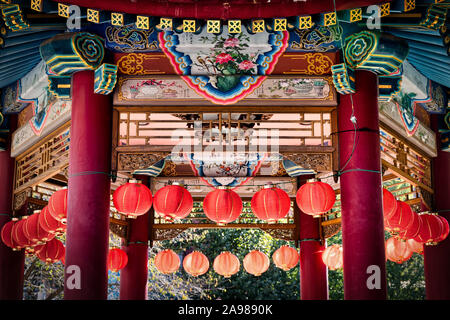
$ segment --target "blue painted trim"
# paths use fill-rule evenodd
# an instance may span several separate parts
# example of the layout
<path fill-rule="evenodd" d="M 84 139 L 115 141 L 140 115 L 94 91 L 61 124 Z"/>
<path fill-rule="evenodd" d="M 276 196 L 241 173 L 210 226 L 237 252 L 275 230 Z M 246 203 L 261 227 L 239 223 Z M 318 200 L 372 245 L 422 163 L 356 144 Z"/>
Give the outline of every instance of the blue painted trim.
<path fill-rule="evenodd" d="M 0 79 L 0 87 L 2 88 L 11 84 L 23 77 L 28 73 L 31 69 L 19 74 L 18 73 L 17 77 L 4 79 Z"/>
<path fill-rule="evenodd" d="M 445 48 L 441 46 L 436 46 L 436 45 L 421 43 L 423 42 L 408 41 L 408 44 L 410 48 L 410 52 L 422 51 L 426 51 L 434 54 L 443 56 L 448 57 L 446 48 Z"/>
<path fill-rule="evenodd" d="M 39 40 L 37 41 L 31 42 L 24 45 L 11 47 L 12 48 L 8 48 L 1 50 L 0 51 L 0 57 L 5 57 L 5 56 L 17 54 L 17 53 L 29 50 L 36 48 L 39 48 L 40 44 L 43 41 Z"/>
<path fill-rule="evenodd" d="M 29 58 L 25 59 L 20 59 L 20 65 L 18 61 L 16 65 L 15 63 L 9 64 L 4 64 L 0 65 L 0 77 L 1 77 L 10 70 L 18 70 L 18 65 L 21 66 L 35 65 L 41 60 L 40 56 L 30 56 Z"/>
<path fill-rule="evenodd" d="M 30 50 L 21 52 L 16 54 L 3 57 L 0 58 L 0 64 L 8 63 L 12 63 L 12 61 L 15 61 L 25 57 L 27 57 L 31 55 L 39 55 L 40 57 L 39 48 L 38 46 L 37 48 Z"/>
<path fill-rule="evenodd" d="M 409 32 L 399 31 L 389 30 L 389 34 L 390 33 L 394 35 L 408 40 L 412 40 L 440 46 L 443 46 L 443 38 L 440 36 L 427 35 L 414 33 L 415 32 Z"/>
<path fill-rule="evenodd" d="M 43 32 L 35 33 L 18 37 L 10 38 L 6 38 L 5 41 L 5 48 L 13 46 L 21 45 L 27 43 L 29 43 L 35 41 L 41 41 L 52 37 L 55 35 L 60 33 L 60 31 L 50 31 L 46 32 Z"/>

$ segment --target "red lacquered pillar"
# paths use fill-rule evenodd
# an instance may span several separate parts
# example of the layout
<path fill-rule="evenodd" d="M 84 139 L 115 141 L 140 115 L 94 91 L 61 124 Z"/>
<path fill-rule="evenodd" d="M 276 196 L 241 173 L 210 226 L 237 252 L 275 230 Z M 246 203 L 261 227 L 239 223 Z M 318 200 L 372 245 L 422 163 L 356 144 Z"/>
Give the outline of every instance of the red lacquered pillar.
<path fill-rule="evenodd" d="M 426 294 L 426 299 L 431 300 L 450 300 L 450 238 L 448 238 L 434 246 L 425 246 L 424 251 L 424 267 Z M 435 207 L 439 214 L 445 218 L 450 222 L 450 152 L 445 152 L 440 150 L 439 141 L 438 144 L 438 156 L 434 158 L 432 163 L 433 171 L 433 175 L 435 203 Z M 437 133 L 437 126 L 436 124 L 437 116 L 433 116 L 434 128 Z M 437 140 L 440 141 L 439 134 L 437 134 Z"/>
<path fill-rule="evenodd" d="M 328 300 L 328 275 L 326 266 L 322 260 L 322 254 L 325 248 L 324 244 L 321 243 L 320 234 L 320 219 L 314 217 L 306 214 L 301 211 L 295 203 L 294 205 L 295 211 L 298 216 L 300 247 L 300 300 Z M 300 188 L 302 182 L 299 178 L 298 182 Z"/>
<path fill-rule="evenodd" d="M 25 257 L 24 250 L 14 251 L 8 247 L 0 240 L 0 300 L 20 300 L 23 298 L 24 264 L 24 259 Z M 11 158 L 10 147 L 5 151 L 0 151 L 0 231 L 3 227 L 3 225 L 10 221 L 12 216 L 13 183 L 14 171 L 14 158 Z M 11 131 L 15 128 L 11 127 Z"/>
<path fill-rule="evenodd" d="M 355 139 L 354 126 L 350 119 L 352 115 L 351 95 L 341 95 L 338 110 L 339 152 L 340 170 L 345 169 L 340 177 L 342 221 L 344 292 L 344 299 L 360 299 L 364 300 L 387 299 L 387 293 L 383 217 L 382 202 L 382 189 L 378 105 L 378 79 L 376 74 L 368 71 L 358 70 L 356 74 L 356 93 L 352 95 L 354 107 L 354 115 L 357 121 L 356 146 L 353 152 L 353 148 Z M 370 170 L 375 172 L 362 171 L 354 169 Z"/>
<path fill-rule="evenodd" d="M 107 298 L 107 258 L 109 242 L 110 179 L 111 143 L 112 104 L 109 96 L 94 93 L 94 71 L 81 71 L 74 74 L 72 78 L 72 109 L 69 166 L 68 201 L 68 210 L 66 240 L 66 258 L 64 299 L 93 300 Z"/>
<path fill-rule="evenodd" d="M 320 242 L 319 231 L 319 226 L 320 220 L 304 213 L 300 211 L 300 285 L 300 300 L 328 300 L 328 282 L 327 269 L 325 265 L 322 261 L 322 254 L 325 248 Z"/>
<path fill-rule="evenodd" d="M 128 256 L 128 262 L 125 268 L 120 271 L 120 300 L 147 300 L 148 261 L 148 219 L 149 215 L 147 212 L 146 214 L 138 217 L 134 220 L 131 221 L 129 233 L 129 241 L 122 246 L 122 250 L 126 252 Z"/>

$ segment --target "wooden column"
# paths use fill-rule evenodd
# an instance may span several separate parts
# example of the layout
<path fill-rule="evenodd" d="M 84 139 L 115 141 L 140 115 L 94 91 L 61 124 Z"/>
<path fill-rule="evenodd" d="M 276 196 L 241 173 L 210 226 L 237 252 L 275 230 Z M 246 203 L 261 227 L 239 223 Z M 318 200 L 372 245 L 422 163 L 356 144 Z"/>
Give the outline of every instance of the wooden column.
<path fill-rule="evenodd" d="M 324 243 L 321 242 L 320 235 L 320 219 L 314 217 L 301 212 L 297 205 L 295 203 L 294 206 L 295 210 L 299 217 L 300 260 L 300 300 L 328 300 L 328 277 L 326 265 L 322 262 L 322 254 L 325 248 Z M 300 180 L 297 187 L 301 186 Z"/>
<path fill-rule="evenodd" d="M 128 241 L 123 243 L 122 249 L 128 254 L 128 262 L 125 268 L 120 271 L 120 300 L 146 300 L 148 295 L 147 287 L 148 275 L 148 261 L 149 217 L 154 215 L 147 213 L 131 221 L 129 229 Z M 143 184 L 149 186 L 149 180 L 147 176 L 142 178 L 139 178 Z M 152 211 L 153 207 L 149 210 Z"/>
<path fill-rule="evenodd" d="M 74 74 L 72 78 L 72 109 L 69 166 L 68 199 L 68 208 L 66 242 L 65 288 L 64 293 L 65 299 L 88 300 L 107 299 L 107 258 L 109 242 L 110 179 L 112 105 L 110 96 L 103 95 L 94 93 L 94 71 L 81 71 Z"/>
<path fill-rule="evenodd" d="M 426 299 L 431 300 L 450 300 L 450 236 L 446 239 L 435 246 L 424 246 L 424 265 L 426 293 Z M 432 162 L 435 203 L 435 208 L 438 213 L 450 222 L 450 152 L 441 151 L 438 143 L 438 155 Z M 436 114 L 432 119 L 434 129 L 437 133 L 437 124 L 438 117 Z M 439 132 L 437 134 L 437 140 L 440 141 Z"/>
<path fill-rule="evenodd" d="M 338 110 L 339 149 L 340 170 L 344 169 L 340 177 L 341 197 L 344 276 L 344 298 L 365 300 L 386 299 L 387 293 L 382 196 L 382 190 L 378 106 L 378 82 L 377 75 L 369 71 L 357 70 L 355 74 L 356 80 L 356 93 L 352 95 L 341 95 Z M 356 135 L 354 125 L 351 120 L 353 114 L 356 120 Z M 354 107 L 352 114 L 352 98 Z"/>
<path fill-rule="evenodd" d="M 23 296 L 24 266 L 25 250 L 15 251 L 8 247 L 0 240 L 0 300 L 22 300 Z M 12 216 L 13 187 L 14 171 L 14 159 L 10 154 L 10 140 L 9 147 L 7 151 L 0 151 L 0 231 L 4 225 L 11 220 Z M 16 120 L 14 116 L 14 120 L 11 123 L 11 133 L 15 128 L 15 124 Z"/>
<path fill-rule="evenodd" d="M 120 300 L 146 300 L 148 295 L 147 289 L 148 271 L 148 220 L 149 214 L 147 213 L 144 215 L 140 216 L 136 219 L 131 221 L 130 228 L 130 235 L 128 243 L 124 243 L 122 249 L 128 254 L 128 262 L 125 268 L 120 271 Z"/>

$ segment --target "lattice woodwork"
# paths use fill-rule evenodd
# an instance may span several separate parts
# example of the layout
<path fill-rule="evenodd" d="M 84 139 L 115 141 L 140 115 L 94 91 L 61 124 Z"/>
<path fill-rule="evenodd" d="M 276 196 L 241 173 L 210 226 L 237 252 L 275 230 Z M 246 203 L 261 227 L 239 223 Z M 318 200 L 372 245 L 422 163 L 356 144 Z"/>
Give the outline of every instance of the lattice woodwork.
<path fill-rule="evenodd" d="M 128 237 L 129 223 L 126 219 L 122 218 L 117 219 L 119 218 L 110 217 L 110 221 L 109 223 L 110 231 L 117 236 L 121 238 L 126 240 Z"/>
<path fill-rule="evenodd" d="M 68 166 L 69 154 L 70 129 L 68 123 L 22 154 L 16 157 L 15 166 L 14 194 L 17 194 L 29 187 L 33 187 L 57 174 Z"/>
<path fill-rule="evenodd" d="M 429 192 L 433 193 L 431 175 L 431 159 L 424 155 L 401 139 L 389 133 L 385 130 L 381 129 L 380 139 L 381 155 L 383 165 L 393 171 L 397 175 L 414 185 L 420 187 Z"/>
<path fill-rule="evenodd" d="M 172 146 L 178 143 L 177 139 L 172 140 L 174 130 L 179 130 L 175 138 L 182 138 L 184 143 L 191 145 L 201 143 L 204 147 L 218 142 L 223 144 L 230 143 L 242 143 L 247 146 L 251 143 L 250 135 L 254 138 L 259 137 L 259 144 L 270 143 L 270 138 L 266 143 L 263 138 L 265 134 L 273 132 L 269 130 L 278 130 L 279 145 L 300 146 L 332 146 L 331 131 L 331 112 L 306 112 L 291 114 L 262 114 L 248 113 L 244 114 L 230 113 L 156 114 L 149 112 L 119 111 L 119 120 L 117 146 L 160 146 L 164 145 Z M 203 132 L 203 140 L 196 137 L 195 132 Z M 194 126 L 196 122 L 201 121 L 201 125 L 195 130 Z"/>
<path fill-rule="evenodd" d="M 341 229 L 341 218 L 337 218 L 331 219 L 328 217 L 324 222 L 323 220 L 321 224 L 322 228 L 322 237 L 325 239 L 329 238 L 337 234 Z"/>

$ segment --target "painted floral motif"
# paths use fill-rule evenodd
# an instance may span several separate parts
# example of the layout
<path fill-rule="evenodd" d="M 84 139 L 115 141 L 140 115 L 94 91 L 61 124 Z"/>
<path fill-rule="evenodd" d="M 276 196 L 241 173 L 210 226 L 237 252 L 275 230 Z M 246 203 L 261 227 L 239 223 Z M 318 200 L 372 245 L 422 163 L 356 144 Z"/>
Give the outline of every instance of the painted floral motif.
<path fill-rule="evenodd" d="M 228 91 L 236 86 L 239 82 L 240 76 L 245 75 L 253 75 L 257 74 L 257 59 L 260 52 L 249 52 L 248 50 L 250 39 L 247 35 L 241 33 L 237 35 L 228 35 L 227 37 L 216 35 L 212 39 L 206 36 L 199 38 L 202 43 L 214 43 L 208 55 L 198 58 L 198 63 L 205 68 L 211 75 L 209 83 L 215 88 L 223 92 Z"/>
<path fill-rule="evenodd" d="M 207 33 L 206 28 L 198 34 L 177 34 L 172 31 L 159 32 L 158 38 L 160 42 L 160 47 L 169 59 L 177 74 L 182 75 L 182 79 L 199 95 L 217 104 L 233 104 L 243 99 L 250 94 L 264 82 L 266 75 L 272 72 L 280 56 L 288 46 L 289 32 L 282 32 L 250 34 L 244 29 L 240 34 L 229 34 L 225 25 L 224 30 L 220 35 Z"/>
<path fill-rule="evenodd" d="M 138 98 L 148 96 L 155 96 L 167 98 L 173 98 L 177 97 L 179 90 L 184 88 L 182 86 L 174 81 L 168 81 L 151 79 L 140 81 L 134 84 L 129 87 L 131 98 Z"/>
<path fill-rule="evenodd" d="M 276 81 L 273 85 L 268 88 L 271 93 L 278 91 L 282 91 L 284 96 L 290 97 L 296 95 L 300 95 L 309 94 L 313 92 L 318 96 L 323 96 L 324 92 L 324 89 L 327 84 L 327 82 L 321 79 L 307 79 L 294 78 L 290 79 L 283 79 Z"/>
<path fill-rule="evenodd" d="M 249 47 L 250 39 L 247 35 L 241 33 L 237 35 L 232 35 L 230 33 L 227 37 L 216 35 L 211 39 L 208 37 L 201 37 L 200 40 L 204 43 L 209 43 L 211 42 L 215 44 L 210 50 L 210 54 L 204 58 L 203 61 L 206 67 L 208 65 L 213 74 L 226 76 L 233 75 L 251 75 L 256 74 L 256 69 L 257 65 L 256 60 L 260 52 L 248 52 L 247 48 Z"/>

